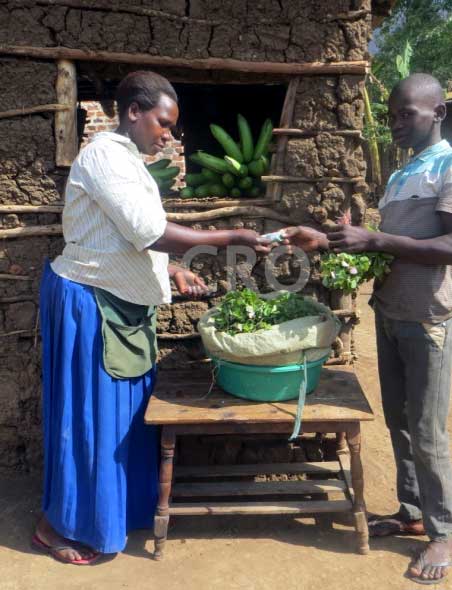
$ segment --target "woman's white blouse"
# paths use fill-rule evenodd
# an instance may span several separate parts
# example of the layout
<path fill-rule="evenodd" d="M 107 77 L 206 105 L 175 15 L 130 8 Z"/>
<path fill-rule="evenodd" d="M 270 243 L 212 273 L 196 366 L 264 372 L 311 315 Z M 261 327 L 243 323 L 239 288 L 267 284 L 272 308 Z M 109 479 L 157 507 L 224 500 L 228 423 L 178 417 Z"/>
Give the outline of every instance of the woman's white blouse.
<path fill-rule="evenodd" d="M 116 133 L 103 132 L 96 135 L 91 143 L 81 151 L 72 165 L 66 188 L 63 216 L 63 230 L 65 245 L 63 252 L 51 265 L 56 274 L 76 282 L 102 288 L 126 301 L 139 304 L 154 305 L 170 302 L 171 294 L 168 271 L 168 255 L 150 250 L 150 246 L 162 236 L 166 227 L 166 215 L 161 203 L 158 187 L 146 169 L 137 147 L 130 139 Z"/>

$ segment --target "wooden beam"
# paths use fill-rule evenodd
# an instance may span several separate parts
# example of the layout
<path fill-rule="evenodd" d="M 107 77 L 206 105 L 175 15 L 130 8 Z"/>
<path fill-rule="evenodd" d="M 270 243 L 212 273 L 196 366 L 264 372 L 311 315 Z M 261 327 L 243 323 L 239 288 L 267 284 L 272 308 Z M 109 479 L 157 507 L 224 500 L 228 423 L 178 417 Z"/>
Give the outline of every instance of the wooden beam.
<path fill-rule="evenodd" d="M 67 111 L 70 107 L 60 104 L 46 104 L 32 107 L 26 107 L 0 112 L 0 119 L 10 118 L 46 112 Z"/>
<path fill-rule="evenodd" d="M 288 128 L 292 125 L 296 99 L 296 95 L 300 80 L 298 76 L 290 81 L 286 94 L 280 120 L 280 128 L 284 129 Z M 271 167 L 272 174 L 277 175 L 283 174 L 284 170 L 284 162 L 286 155 L 288 140 L 287 134 L 279 137 L 278 136 L 276 151 L 272 156 Z M 266 196 L 273 201 L 280 201 L 282 194 L 282 186 L 278 184 L 267 185 Z"/>
<path fill-rule="evenodd" d="M 56 91 L 58 103 L 67 106 L 66 110 L 56 112 L 55 117 L 56 161 L 56 166 L 71 166 L 78 152 L 77 123 L 77 90 L 76 69 L 74 63 L 65 59 L 59 59 L 57 66 L 57 72 Z"/>
<path fill-rule="evenodd" d="M 349 499 L 343 500 L 333 500 L 285 501 L 247 502 L 221 502 L 175 503 L 171 505 L 169 509 L 170 515 L 243 515 L 286 514 L 310 514 L 325 513 L 348 512 L 352 510 L 353 504 Z"/>
<path fill-rule="evenodd" d="M 262 176 L 261 179 L 264 182 L 269 182 L 308 183 L 326 182 L 339 183 L 354 183 L 365 180 L 363 177 L 324 177 L 310 178 L 293 176 L 275 175 L 270 175 L 268 176 Z"/>
<path fill-rule="evenodd" d="M 348 74 L 365 75 L 369 68 L 369 62 L 365 61 L 322 62 L 298 63 L 256 62 L 225 58 L 218 58 L 190 59 L 146 54 L 87 50 L 60 47 L 41 47 L 6 45 L 0 47 L 0 54 L 43 59 L 94 61 L 135 64 L 165 67 L 173 67 L 200 70 L 217 70 L 232 71 L 244 73 L 261 73 L 277 75 L 286 75 L 290 77 L 300 75 L 311 75 Z"/>
<path fill-rule="evenodd" d="M 291 495 L 316 494 L 323 493 L 343 493 L 347 488 L 346 484 L 342 481 L 338 479 L 311 479 L 307 480 L 270 482 L 251 482 L 243 481 L 221 482 L 195 482 L 177 483 L 172 486 L 172 498 L 191 497 L 193 498 L 198 497 L 210 498 L 216 496 L 230 497 L 239 496 L 254 496 L 284 494 Z"/>
<path fill-rule="evenodd" d="M 32 277 L 23 275 L 17 275 L 6 273 L 0 273 L 0 281 L 2 280 L 23 281 L 33 280 Z"/>
<path fill-rule="evenodd" d="M 188 222 L 207 221 L 211 220 L 236 216 L 250 217 L 276 220 L 286 224 L 291 224 L 293 220 L 289 217 L 279 213 L 269 208 L 252 206 L 246 207 L 224 207 L 217 209 L 197 212 L 183 213 L 175 213 L 167 212 L 167 220 L 181 223 Z M 11 229 L 6 229 L 0 230 L 0 239 L 52 235 L 62 235 L 62 225 L 58 224 L 50 224 L 48 225 L 43 225 L 19 227 Z"/>
<path fill-rule="evenodd" d="M 51 225 L 45 225 L 31 226 L 21 227 L 10 229 L 4 229 L 0 230 L 0 239 L 5 239 L 25 237 L 45 236 L 54 235 L 62 235 L 62 225 L 58 224 L 53 224 Z"/>
<path fill-rule="evenodd" d="M 273 128 L 273 134 L 278 136 L 281 135 L 285 135 L 297 137 L 309 137 L 318 135 L 323 133 L 327 133 L 332 135 L 347 136 L 351 136 L 361 138 L 362 134 L 361 130 L 353 129 L 354 130 L 328 129 L 304 130 L 293 128 Z"/>
<path fill-rule="evenodd" d="M 219 199 L 215 200 L 205 199 L 187 199 L 163 198 L 162 203 L 165 209 L 193 208 L 204 209 L 214 209 L 227 206 L 262 206 L 271 205 L 274 203 L 269 199 L 257 199 L 253 198 L 247 199 Z"/>
<path fill-rule="evenodd" d="M 184 334 L 176 333 L 157 333 L 156 335 L 157 339 L 166 340 L 183 340 L 196 339 L 200 338 L 200 334 L 196 332 L 192 333 L 188 333 Z"/>
<path fill-rule="evenodd" d="M 226 207 L 250 207 L 271 205 L 272 201 L 268 199 L 220 199 L 216 200 L 202 199 L 175 199 L 169 198 L 162 201 L 165 208 L 169 209 L 190 208 L 207 209 L 211 210 L 220 209 Z M 53 213 L 57 214 L 61 213 L 64 205 L 0 205 L 0 214 L 19 213 L 31 213 L 35 214 L 44 213 Z"/>
<path fill-rule="evenodd" d="M 346 13 L 341 13 L 333 15 L 328 15 L 324 18 L 322 22 L 344 21 L 352 21 L 361 19 L 366 17 L 371 14 L 371 10 L 363 9 L 361 10 L 357 10 Z"/>
<path fill-rule="evenodd" d="M 294 221 L 291 218 L 268 208 L 253 206 L 246 207 L 225 207 L 213 210 L 189 213 L 167 213 L 167 217 L 168 221 L 179 222 L 187 222 L 204 221 L 234 216 L 253 217 L 268 219 L 272 219 L 283 223 L 290 224 Z"/>
<path fill-rule="evenodd" d="M 59 205 L 0 205 L 0 214 L 17 213 L 61 213 L 63 209 L 63 204 Z"/>
<path fill-rule="evenodd" d="M 186 478 L 207 478 L 247 476 L 252 476 L 264 474 L 325 474 L 339 473 L 342 469 L 338 461 L 324 461 L 320 462 L 304 462 L 282 463 L 258 464 L 221 465 L 191 466 L 176 466 L 175 473 L 175 479 Z"/>
<path fill-rule="evenodd" d="M 31 338 L 32 334 L 33 336 L 33 331 L 31 330 L 17 330 L 15 331 L 0 333 L 0 338 L 5 337 L 13 336 L 21 334 L 29 334 Z"/>

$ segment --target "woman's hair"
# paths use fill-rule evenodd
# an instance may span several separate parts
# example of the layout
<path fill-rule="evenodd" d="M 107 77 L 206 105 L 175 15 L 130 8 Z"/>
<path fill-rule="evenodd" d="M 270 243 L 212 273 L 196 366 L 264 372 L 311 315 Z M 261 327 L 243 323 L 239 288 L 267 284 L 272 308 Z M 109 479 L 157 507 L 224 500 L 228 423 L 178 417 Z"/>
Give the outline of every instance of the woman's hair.
<path fill-rule="evenodd" d="M 118 106 L 119 117 L 122 118 L 131 104 L 136 101 L 141 110 L 149 110 L 153 108 L 157 105 L 162 94 L 165 94 L 177 103 L 178 99 L 177 95 L 172 85 L 167 79 L 160 75 L 150 71 L 136 71 L 128 74 L 119 84 L 116 91 L 116 99 Z"/>

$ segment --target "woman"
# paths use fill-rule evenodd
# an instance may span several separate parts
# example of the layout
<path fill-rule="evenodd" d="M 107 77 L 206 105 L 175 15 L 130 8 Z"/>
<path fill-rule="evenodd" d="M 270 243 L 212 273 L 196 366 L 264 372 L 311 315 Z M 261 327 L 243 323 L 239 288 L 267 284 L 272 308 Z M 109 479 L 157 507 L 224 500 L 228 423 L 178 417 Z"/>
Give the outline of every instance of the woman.
<path fill-rule="evenodd" d="M 150 72 L 133 72 L 120 83 L 116 94 L 120 123 L 115 133 L 102 132 L 79 154 L 70 171 L 63 214 L 64 251 L 44 272 L 41 289 L 41 320 L 43 343 L 45 466 L 43 513 L 33 537 L 34 546 L 61 561 L 79 565 L 91 564 L 103 553 L 114 553 L 123 550 L 129 530 L 151 526 L 157 498 L 158 441 L 155 429 L 144 425 L 143 415 L 155 381 L 154 306 L 171 301 L 169 277 L 173 277 L 180 292 L 195 296 L 207 290 L 205 284 L 190 271 L 168 265 L 168 253 L 182 254 L 194 246 L 206 244 L 220 247 L 232 244 L 246 245 L 262 251 L 269 251 L 266 243 L 258 242 L 256 232 L 249 230 L 198 231 L 167 222 L 156 185 L 144 166 L 140 153 L 155 154 L 169 141 L 179 115 L 176 92 L 165 78 Z"/>

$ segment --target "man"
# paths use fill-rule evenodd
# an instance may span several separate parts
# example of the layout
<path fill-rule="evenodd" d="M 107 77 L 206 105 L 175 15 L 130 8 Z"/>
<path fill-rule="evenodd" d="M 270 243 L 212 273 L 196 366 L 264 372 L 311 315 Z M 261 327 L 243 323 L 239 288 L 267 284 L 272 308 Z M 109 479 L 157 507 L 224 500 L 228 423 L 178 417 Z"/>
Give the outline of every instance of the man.
<path fill-rule="evenodd" d="M 398 513 L 389 517 L 377 517 L 369 522 L 370 534 L 376 536 L 401 533 L 429 535 L 430 541 L 410 565 L 407 575 L 420 584 L 433 584 L 444 578 L 451 563 L 452 543 L 452 479 L 447 422 L 452 364 L 452 229 L 452 148 L 441 136 L 441 124 L 446 114 L 441 86 L 434 77 L 424 74 L 415 74 L 397 84 L 389 99 L 389 117 L 393 139 L 401 148 L 412 148 L 413 156 L 408 164 L 391 176 L 384 196 L 379 205 L 381 216 L 381 232 L 371 232 L 361 227 L 342 224 L 327 236 L 309 228 L 290 228 L 285 232 L 290 242 L 307 250 L 328 248 L 338 252 L 380 251 L 394 255 L 391 272 L 382 284 L 376 285 L 372 299 L 376 317 L 378 359 L 384 414 L 391 435 L 397 470 L 397 489 L 400 506 Z"/>

